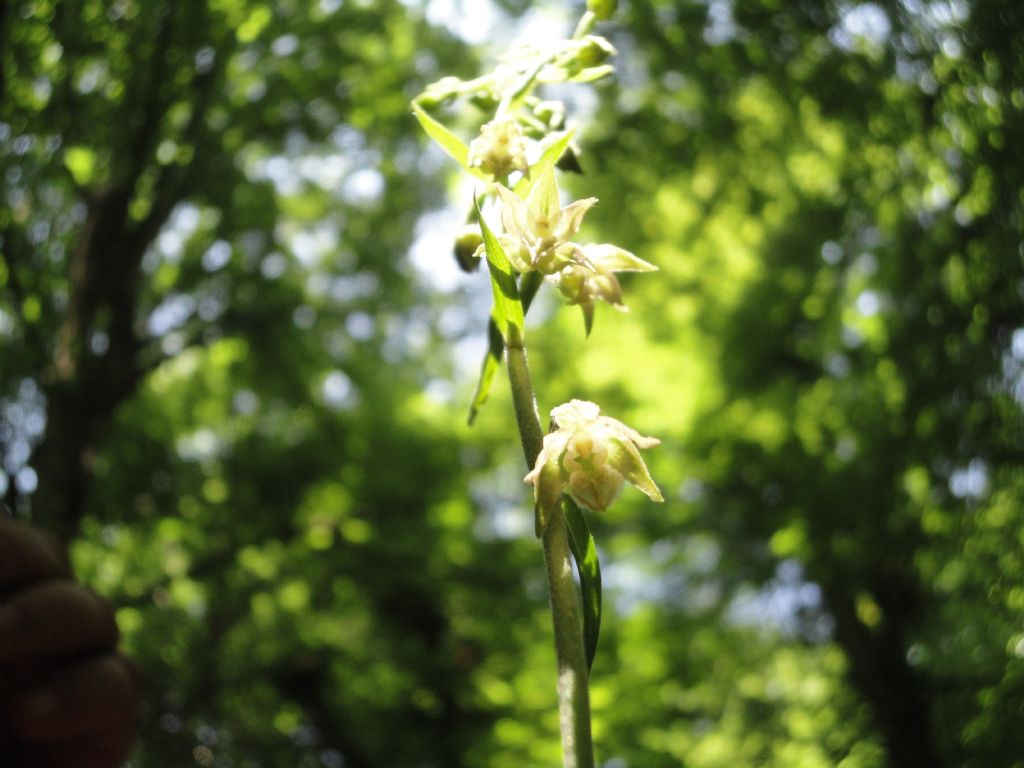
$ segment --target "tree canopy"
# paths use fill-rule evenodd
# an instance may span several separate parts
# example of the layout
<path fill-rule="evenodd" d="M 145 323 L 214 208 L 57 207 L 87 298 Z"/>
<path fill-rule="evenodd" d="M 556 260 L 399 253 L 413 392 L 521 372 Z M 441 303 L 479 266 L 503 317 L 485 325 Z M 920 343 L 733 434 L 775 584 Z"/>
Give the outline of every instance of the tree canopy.
<path fill-rule="evenodd" d="M 580 10 L 572 3 L 349 2 L 24 1 L 0 6 L 0 489 L 10 510 L 71 540 L 77 573 L 118 605 L 125 647 L 142 665 L 148 691 L 135 766 L 555 766 L 559 747 L 547 596 L 506 386 L 499 383 L 471 428 L 465 418 L 486 336 L 487 278 L 458 271 L 450 247 L 462 215 L 457 169 L 425 144 L 408 100 L 445 74 L 470 78 L 524 30 L 539 38 Z M 541 291 L 527 327 L 543 411 L 581 395 L 663 443 L 647 459 L 667 502 L 653 507 L 636 491 L 590 522 L 605 568 L 605 621 L 591 685 L 598 761 L 608 768 L 758 766 L 1012 768 L 1024 767 L 1024 377 L 1024 10 L 1015 0 L 902 0 L 890 2 L 630 0 L 602 30 L 616 45 L 618 77 L 561 93 L 577 108 L 580 175 L 559 178 L 578 197 L 599 197 L 584 226 L 659 266 L 660 272 L 625 282 L 628 314 L 598 309 L 592 336 L 553 292 Z"/>

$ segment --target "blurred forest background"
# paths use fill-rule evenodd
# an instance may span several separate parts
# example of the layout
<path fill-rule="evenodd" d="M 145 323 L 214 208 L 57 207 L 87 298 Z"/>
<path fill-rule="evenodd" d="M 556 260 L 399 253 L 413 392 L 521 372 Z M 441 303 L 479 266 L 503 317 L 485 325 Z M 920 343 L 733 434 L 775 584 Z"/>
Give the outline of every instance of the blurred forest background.
<path fill-rule="evenodd" d="M 407 102 L 442 75 L 474 76 L 523 31 L 566 36 L 581 4 L 394 0 L 17 0 L 0 4 L 0 247 L 0 489 L 10 510 L 70 538 L 79 575 L 118 604 L 125 645 L 144 667 L 147 695 L 136 768 L 199 766 L 552 766 L 559 763 L 553 655 L 541 557 L 504 381 L 471 430 L 464 421 L 486 335 L 487 277 L 458 272 L 449 246 L 464 210 L 446 207 L 458 173 L 422 136 Z M 543 411 L 579 395 L 664 443 L 647 459 L 668 500 L 656 506 L 629 489 L 613 511 L 591 520 L 605 568 L 607 614 L 592 682 L 598 759 L 605 767 L 994 768 L 1024 767 L 1024 142 L 1024 6 L 1017 0 L 629 0 L 605 31 L 620 49 L 618 78 L 559 94 L 574 100 L 585 176 L 562 182 L 601 201 L 584 224 L 588 239 L 615 241 L 662 269 L 625 285 L 629 315 L 599 310 L 593 338 L 584 339 L 579 314 L 545 292 L 528 338 Z"/>

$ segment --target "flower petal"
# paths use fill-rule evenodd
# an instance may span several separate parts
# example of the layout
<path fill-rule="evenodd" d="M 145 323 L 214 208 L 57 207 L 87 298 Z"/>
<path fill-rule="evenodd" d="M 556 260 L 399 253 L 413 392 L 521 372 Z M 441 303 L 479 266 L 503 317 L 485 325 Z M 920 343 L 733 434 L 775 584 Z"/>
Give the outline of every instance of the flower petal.
<path fill-rule="evenodd" d="M 606 444 L 609 451 L 609 464 L 619 472 L 642 492 L 654 501 L 661 502 L 665 500 L 651 477 L 647 468 L 636 447 L 631 440 L 612 437 L 607 440 Z"/>
<path fill-rule="evenodd" d="M 619 272 L 627 271 L 638 272 L 658 271 L 658 267 L 641 259 L 631 252 L 610 244 L 592 244 L 583 247 L 582 249 L 586 258 L 600 269 Z"/>
<path fill-rule="evenodd" d="M 569 491 L 578 504 L 596 512 L 604 511 L 618 496 L 621 491 L 624 481 L 623 476 L 613 468 L 607 466 L 603 466 L 592 472 L 573 472 L 569 479 Z"/>
<path fill-rule="evenodd" d="M 588 300 L 579 303 L 583 313 L 585 329 L 585 334 L 588 338 L 592 331 L 595 313 L 595 306 L 593 300 Z"/>
<path fill-rule="evenodd" d="M 510 189 L 500 184 L 496 184 L 495 188 L 501 201 L 501 221 L 505 232 L 521 239 L 528 228 L 527 221 L 527 210 L 526 203 Z"/>
<path fill-rule="evenodd" d="M 586 428 L 596 422 L 600 415 L 600 408 L 593 402 L 574 399 L 569 402 L 553 408 L 550 413 L 551 419 L 559 431 L 553 434 L 565 433 L 562 445 L 563 450 L 572 432 Z M 546 443 L 551 435 L 544 438 Z"/>
<path fill-rule="evenodd" d="M 660 440 L 656 438 L 652 437 L 643 436 L 635 430 L 618 420 L 607 416 L 602 416 L 597 419 L 600 426 L 608 430 L 612 436 L 616 436 L 630 440 L 639 448 L 648 448 L 660 445 Z"/>
<path fill-rule="evenodd" d="M 526 203 L 527 209 L 534 220 L 541 220 L 553 222 L 557 219 L 560 209 L 559 193 L 552 166 L 548 166 L 544 170 L 529 194 Z"/>
<path fill-rule="evenodd" d="M 538 456 L 534 467 L 524 478 L 524 482 L 534 484 L 536 504 L 546 511 L 558 504 L 561 493 L 566 483 L 567 474 L 562 469 L 561 458 L 569 438 L 569 433 L 558 431 L 544 436 L 542 451 Z"/>
<path fill-rule="evenodd" d="M 566 242 L 578 232 L 584 216 L 591 207 L 599 201 L 596 197 L 591 197 L 572 202 L 560 211 L 559 221 L 555 233 L 556 238 L 562 242 Z"/>

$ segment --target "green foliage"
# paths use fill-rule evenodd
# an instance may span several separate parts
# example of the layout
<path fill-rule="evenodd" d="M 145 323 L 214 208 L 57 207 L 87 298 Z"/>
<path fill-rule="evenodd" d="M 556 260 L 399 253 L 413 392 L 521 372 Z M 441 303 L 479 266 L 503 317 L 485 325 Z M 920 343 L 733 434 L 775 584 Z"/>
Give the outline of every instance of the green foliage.
<path fill-rule="evenodd" d="M 406 259 L 417 220 L 445 194 L 434 155 L 425 155 L 407 99 L 444 73 L 477 72 L 473 48 L 428 24 L 416 3 L 52 3 L 39 0 L 6 10 L 0 133 L 0 443 L 6 501 L 22 513 L 30 506 L 16 484 L 28 445 L 39 447 L 43 399 L 51 432 L 75 413 L 109 413 L 79 456 L 92 478 L 73 555 L 80 575 L 117 602 L 126 647 L 143 665 L 147 695 L 136 767 L 214 765 L 487 766 L 555 765 L 559 759 L 548 610 L 519 453 L 508 444 L 508 389 L 496 383 L 471 432 L 462 424 L 485 321 L 465 316 L 464 282 L 449 291 L 412 270 Z M 1020 702 L 1024 693 L 1020 285 L 1024 115 L 1021 14 L 1017 3 L 841 5 L 817 2 L 717 4 L 631 0 L 616 19 L 621 84 L 602 82 L 594 119 L 572 139 L 587 177 L 573 191 L 600 197 L 584 227 L 660 267 L 656 275 L 622 278 L 631 309 L 583 340 L 575 313 L 556 312 L 549 288 L 539 291 L 529 322 L 532 367 L 544 375 L 546 408 L 584 392 L 627 423 L 663 440 L 648 462 L 668 501 L 655 507 L 629 488 L 614 509 L 587 518 L 602 559 L 601 649 L 592 671 L 597 756 L 607 765 L 766 766 L 1021 766 Z M 114 405 L 93 374 L 127 348 L 141 372 Z M 95 284 L 74 285 L 89 232 L 117 231 Z M 112 297 L 88 317 L 76 309 L 100 287 Z M 135 296 L 125 326 L 117 323 L 117 296 Z M 128 245 L 145 242 L 138 270 L 126 270 Z M 72 384 L 83 394 L 64 411 L 52 407 Z M 76 378 L 61 379 L 61 350 L 78 362 Z"/>

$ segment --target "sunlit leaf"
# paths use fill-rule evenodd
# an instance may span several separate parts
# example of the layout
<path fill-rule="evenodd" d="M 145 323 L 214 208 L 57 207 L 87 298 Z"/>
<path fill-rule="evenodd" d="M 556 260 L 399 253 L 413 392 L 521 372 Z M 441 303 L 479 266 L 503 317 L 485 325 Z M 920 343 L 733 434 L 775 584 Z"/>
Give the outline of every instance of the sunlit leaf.
<path fill-rule="evenodd" d="M 467 421 L 469 425 L 473 424 L 479 411 L 487 400 L 496 373 L 500 367 L 504 351 L 504 343 L 500 330 L 492 317 L 488 324 L 488 348 L 481 366 L 481 372 L 470 408 Z"/>
<path fill-rule="evenodd" d="M 489 177 L 478 169 L 469 165 L 469 150 L 467 145 L 457 136 L 441 123 L 433 118 L 419 105 L 414 102 L 412 105 L 414 114 L 427 134 L 448 154 L 458 162 L 461 167 L 482 180 L 489 180 Z"/>
<path fill-rule="evenodd" d="M 549 169 L 553 169 L 568 147 L 575 133 L 575 129 L 571 129 L 553 137 L 553 141 L 547 146 L 537 161 L 530 166 L 529 173 L 521 178 L 516 184 L 513 189 L 521 198 L 525 198 L 541 175 Z"/>
<path fill-rule="evenodd" d="M 490 274 L 494 301 L 492 315 L 506 344 L 511 339 L 520 340 L 524 325 L 524 317 L 515 275 L 501 244 L 488 225 L 479 208 L 479 203 L 474 201 L 481 226 Z"/>
<path fill-rule="evenodd" d="M 497 371 L 501 364 L 504 352 L 504 342 L 498 327 L 492 317 L 488 324 L 488 348 L 481 366 L 481 372 L 470 408 L 467 421 L 469 425 L 473 424 L 478 413 L 488 398 L 490 389 Z M 543 279 L 539 272 L 530 272 L 523 276 L 520 286 L 520 301 L 525 316 L 538 290 L 543 283 Z"/>
<path fill-rule="evenodd" d="M 562 506 L 568 527 L 570 546 L 579 574 L 582 594 L 584 642 L 588 664 L 588 668 L 592 668 L 599 639 L 602 605 L 602 586 L 600 568 L 596 547 L 588 526 L 579 508 L 571 498 L 563 496 Z"/>

